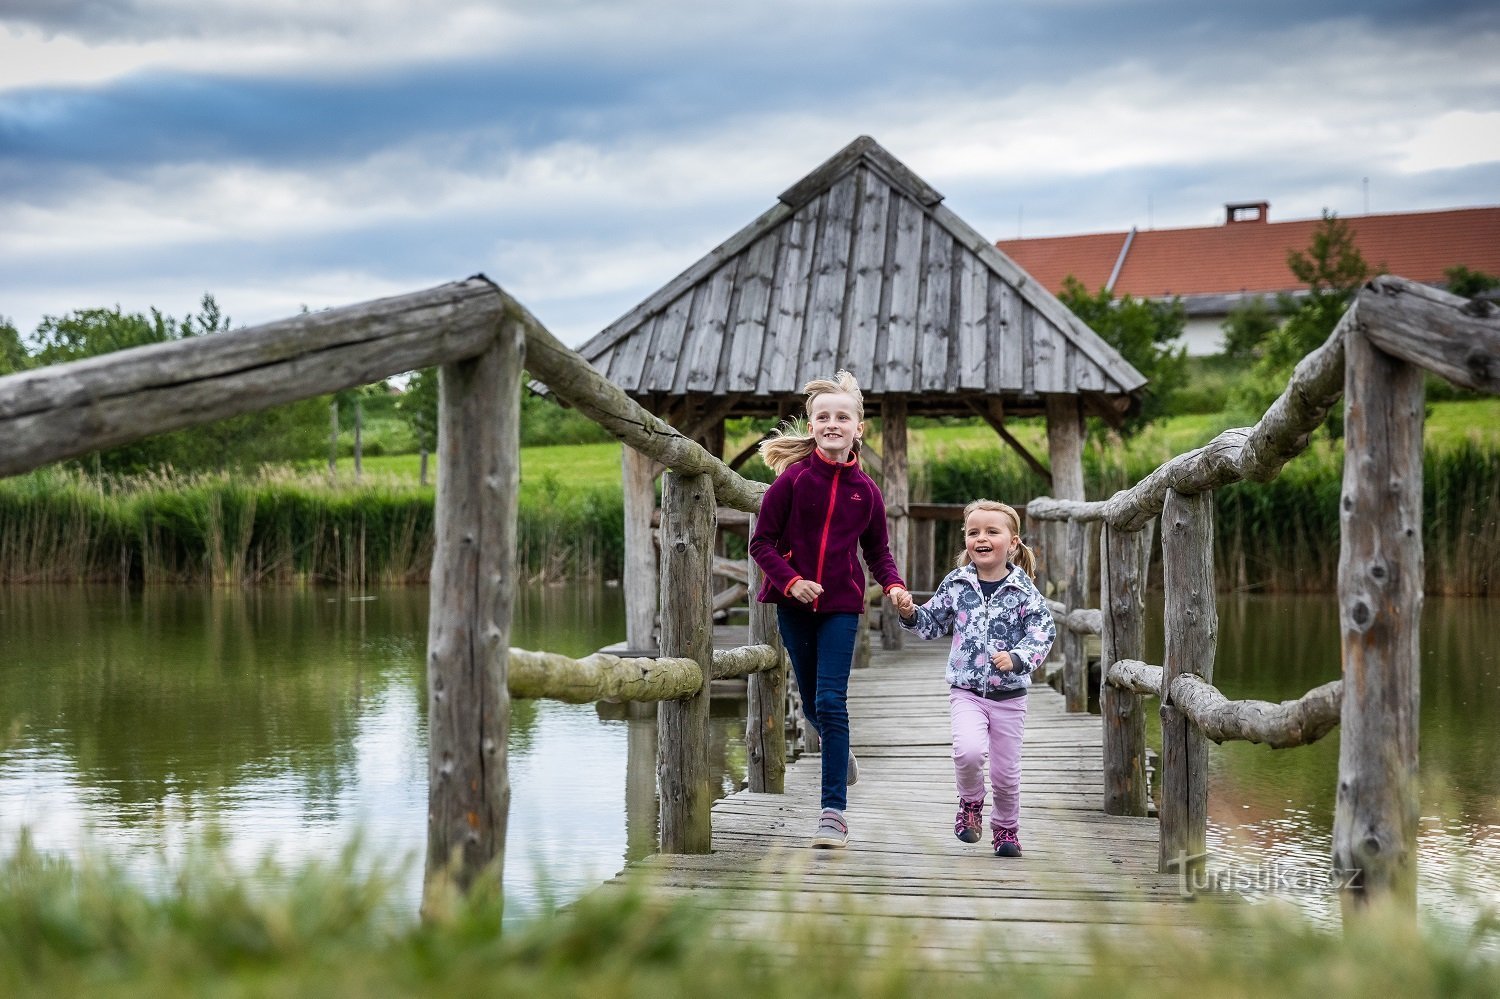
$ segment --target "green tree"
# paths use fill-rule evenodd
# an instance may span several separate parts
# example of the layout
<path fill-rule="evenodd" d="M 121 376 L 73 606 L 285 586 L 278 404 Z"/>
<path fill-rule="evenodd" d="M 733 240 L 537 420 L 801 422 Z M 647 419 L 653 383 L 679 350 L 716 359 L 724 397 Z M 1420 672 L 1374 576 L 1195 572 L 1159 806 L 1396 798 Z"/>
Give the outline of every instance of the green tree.
<path fill-rule="evenodd" d="M 17 329 L 9 319 L 0 316 L 0 375 L 21 371 L 31 366 L 31 358 Z"/>
<path fill-rule="evenodd" d="M 1138 432 L 1152 421 L 1171 412 L 1172 397 L 1185 383 L 1187 375 L 1186 349 L 1180 343 L 1185 324 L 1185 311 L 1180 301 L 1160 302 L 1126 296 L 1116 300 L 1107 288 L 1091 294 L 1078 279 L 1069 275 L 1059 299 L 1148 379 L 1139 411 L 1125 421 L 1124 431 L 1128 435 Z"/>
<path fill-rule="evenodd" d="M 1457 265 L 1444 270 L 1447 281 L 1446 290 L 1456 295 L 1472 299 L 1494 290 L 1500 287 L 1500 277 L 1477 271 L 1470 270 L 1466 265 Z"/>
<path fill-rule="evenodd" d="M 1355 232 L 1349 224 L 1325 209 L 1307 248 L 1288 252 L 1287 265 L 1298 281 L 1308 286 L 1306 292 L 1299 296 L 1282 294 L 1277 301 L 1285 321 L 1262 338 L 1259 358 L 1251 372 L 1231 394 L 1231 408 L 1246 420 L 1257 419 L 1284 390 L 1298 362 L 1328 339 L 1358 289 L 1375 273 L 1355 244 Z M 1337 411 L 1330 413 L 1327 427 L 1336 437 L 1341 431 L 1341 414 Z"/>
<path fill-rule="evenodd" d="M 422 484 L 426 485 L 428 470 L 428 456 L 437 448 L 437 440 L 439 372 L 437 368 L 428 368 L 417 372 L 408 380 L 405 390 L 396 403 L 396 411 L 410 429 L 418 447 L 421 458 L 419 478 Z"/>
<path fill-rule="evenodd" d="M 1234 360 L 1248 362 L 1258 357 L 1266 336 L 1280 324 L 1280 314 L 1277 308 L 1264 297 L 1256 296 L 1242 301 L 1231 310 L 1222 324 L 1224 339 L 1224 355 Z"/>

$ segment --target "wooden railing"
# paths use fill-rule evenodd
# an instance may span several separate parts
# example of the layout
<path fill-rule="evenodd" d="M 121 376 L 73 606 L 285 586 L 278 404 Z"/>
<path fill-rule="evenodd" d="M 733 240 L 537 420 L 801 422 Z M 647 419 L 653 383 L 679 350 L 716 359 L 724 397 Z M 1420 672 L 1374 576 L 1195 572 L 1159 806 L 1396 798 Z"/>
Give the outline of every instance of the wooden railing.
<path fill-rule="evenodd" d="M 636 404 L 552 335 L 499 286 L 480 276 L 434 289 L 204 337 L 134 349 L 0 378 L 0 476 L 142 437 L 363 384 L 414 369 L 440 365 L 439 456 L 427 663 L 429 706 L 429 805 L 426 890 L 499 889 L 510 791 L 506 753 L 510 697 L 658 702 L 661 848 L 669 852 L 706 852 L 711 848 L 708 701 L 712 679 L 749 676 L 748 756 L 751 789 L 780 792 L 785 770 L 786 663 L 768 604 L 752 610 L 749 646 L 725 651 L 712 649 L 712 546 L 716 505 L 753 513 L 766 486 L 743 478 L 697 444 Z M 595 655 L 581 660 L 508 647 L 518 574 L 515 559 L 522 365 L 556 395 L 600 424 L 625 443 L 666 466 L 662 521 L 663 608 L 660 658 L 645 659 Z"/>
<path fill-rule="evenodd" d="M 1162 870 L 1203 865 L 1206 836 L 1206 741 L 1247 740 L 1279 748 L 1309 743 L 1342 726 L 1332 865 L 1352 876 L 1343 898 L 1346 912 L 1380 896 L 1414 908 L 1417 828 L 1418 622 L 1422 599 L 1422 444 L 1424 371 L 1431 371 L 1464 388 L 1500 394 L 1500 321 L 1487 303 L 1472 302 L 1396 277 L 1379 277 L 1361 290 L 1329 339 L 1300 363 L 1286 389 L 1254 427 L 1226 431 L 1207 445 L 1166 462 L 1134 486 L 1098 503 L 1038 498 L 1028 504 L 1028 518 L 1077 526 L 1099 521 L 1103 746 L 1107 813 L 1146 814 L 1144 695 L 1159 698 L 1162 734 L 1159 861 Z M 1344 464 L 1338 594 L 1342 633 L 1342 677 L 1280 704 L 1227 698 L 1211 685 L 1217 634 L 1213 557 L 1213 490 L 1241 479 L 1270 480 L 1299 452 L 1342 394 L 1344 401 Z M 1150 526 L 1159 515 L 1162 531 L 1165 655 L 1161 666 L 1143 663 L 1144 588 Z M 1069 632 L 1087 631 L 1092 622 L 1074 604 L 1053 606 Z"/>

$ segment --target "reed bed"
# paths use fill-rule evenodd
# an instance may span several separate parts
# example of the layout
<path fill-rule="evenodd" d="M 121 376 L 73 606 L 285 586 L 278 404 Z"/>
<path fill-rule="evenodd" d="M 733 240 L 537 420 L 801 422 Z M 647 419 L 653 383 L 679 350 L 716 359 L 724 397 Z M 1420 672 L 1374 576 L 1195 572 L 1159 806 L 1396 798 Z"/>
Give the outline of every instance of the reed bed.
<path fill-rule="evenodd" d="M 360 484 L 332 483 L 317 474 L 270 471 L 255 476 L 155 474 L 130 478 L 92 477 L 70 470 L 48 469 L 0 482 L 0 583 L 67 582 L 197 583 L 218 586 L 273 584 L 325 584 L 350 586 L 425 582 L 429 576 L 433 547 L 434 489 L 398 477 L 367 477 Z M 532 582 L 616 574 L 623 559 L 622 507 L 618 486 L 593 489 L 523 491 L 518 526 L 518 564 Z"/>

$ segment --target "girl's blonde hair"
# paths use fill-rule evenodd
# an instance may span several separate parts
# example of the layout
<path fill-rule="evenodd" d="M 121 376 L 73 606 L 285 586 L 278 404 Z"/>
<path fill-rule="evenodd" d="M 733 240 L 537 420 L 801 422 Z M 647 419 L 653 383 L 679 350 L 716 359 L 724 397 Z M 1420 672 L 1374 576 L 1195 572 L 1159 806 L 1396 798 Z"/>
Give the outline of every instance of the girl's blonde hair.
<path fill-rule="evenodd" d="M 982 510 L 1002 513 L 1010 519 L 1013 536 L 1017 538 L 1017 549 L 1013 561 L 1032 579 L 1036 578 L 1036 560 L 1034 551 L 1021 541 L 1021 524 L 1018 512 L 1008 504 L 986 499 L 978 499 L 965 506 L 963 520 L 966 526 L 968 517 L 977 510 Z M 956 562 L 957 568 L 969 564 L 971 560 L 966 545 L 959 553 Z"/>
<path fill-rule="evenodd" d="M 810 454 L 816 446 L 811 433 L 799 418 L 772 431 L 770 436 L 760 444 L 760 454 L 766 464 L 777 476 L 789 466 Z M 864 422 L 864 410 L 862 394 L 856 379 L 848 370 L 839 370 L 832 379 L 815 379 L 807 383 L 803 390 L 806 395 L 804 409 L 809 417 L 811 404 L 818 396 L 835 393 L 848 394 L 854 401 L 857 421 Z M 860 443 L 857 437 L 854 443 L 854 452 L 858 453 Z"/>

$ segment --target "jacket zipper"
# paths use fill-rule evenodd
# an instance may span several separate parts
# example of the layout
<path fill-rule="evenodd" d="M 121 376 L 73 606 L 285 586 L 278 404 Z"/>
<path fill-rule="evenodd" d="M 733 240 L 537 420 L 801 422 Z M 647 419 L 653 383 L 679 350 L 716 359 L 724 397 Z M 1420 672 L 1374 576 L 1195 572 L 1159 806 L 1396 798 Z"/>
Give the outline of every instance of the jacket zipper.
<path fill-rule="evenodd" d="M 817 581 L 821 586 L 824 573 L 824 568 L 827 544 L 837 496 L 837 488 L 842 467 L 835 467 L 830 491 L 828 509 L 825 520 L 820 541 L 817 563 Z M 814 600 L 812 608 L 815 612 L 818 608 L 820 597 Z"/>

